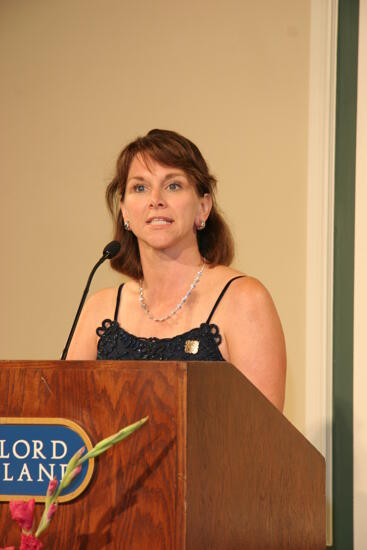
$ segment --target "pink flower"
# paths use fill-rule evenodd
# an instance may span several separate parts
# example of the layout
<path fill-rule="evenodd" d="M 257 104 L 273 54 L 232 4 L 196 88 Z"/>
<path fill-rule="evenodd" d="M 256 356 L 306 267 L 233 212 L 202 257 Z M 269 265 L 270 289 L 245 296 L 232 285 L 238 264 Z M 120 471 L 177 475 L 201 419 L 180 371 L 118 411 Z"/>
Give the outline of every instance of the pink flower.
<path fill-rule="evenodd" d="M 71 473 L 71 478 L 70 478 L 71 480 L 75 478 L 81 471 L 82 469 L 82 465 L 80 465 L 76 467 Z"/>
<path fill-rule="evenodd" d="M 78 458 L 82 456 L 85 450 L 85 446 L 84 446 L 80 448 L 77 452 L 75 456 L 79 457 Z"/>
<path fill-rule="evenodd" d="M 58 484 L 58 482 L 56 478 L 50 480 L 47 491 L 47 496 L 52 496 L 55 492 L 57 488 Z"/>
<path fill-rule="evenodd" d="M 32 535 L 28 535 L 22 534 L 21 539 L 21 543 L 20 550 L 38 550 L 42 549 L 43 545 L 43 544 L 39 539 Z"/>
<path fill-rule="evenodd" d="M 32 530 L 35 501 L 36 500 L 32 499 L 26 502 L 22 501 L 12 501 L 9 503 L 12 519 L 16 521 L 20 527 L 26 531 Z"/>
<path fill-rule="evenodd" d="M 49 508 L 47 514 L 47 519 L 50 520 L 51 520 L 55 513 L 57 509 L 57 505 L 56 503 L 52 503 Z"/>

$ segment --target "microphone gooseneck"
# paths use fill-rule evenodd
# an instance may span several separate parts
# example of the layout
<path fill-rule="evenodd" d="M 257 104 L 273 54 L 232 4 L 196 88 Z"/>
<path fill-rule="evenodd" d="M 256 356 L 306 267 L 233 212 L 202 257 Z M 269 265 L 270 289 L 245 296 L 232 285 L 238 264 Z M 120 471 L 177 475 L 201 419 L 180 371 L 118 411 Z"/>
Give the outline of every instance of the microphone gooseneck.
<path fill-rule="evenodd" d="M 121 246 L 120 241 L 112 241 L 107 244 L 103 250 L 103 255 L 98 261 L 93 268 L 90 274 L 85 288 L 70 332 L 64 349 L 60 360 L 65 360 L 67 356 L 68 350 L 76 328 L 79 318 L 87 296 L 89 291 L 90 285 L 94 275 L 99 266 L 107 259 L 111 259 L 119 253 Z"/>

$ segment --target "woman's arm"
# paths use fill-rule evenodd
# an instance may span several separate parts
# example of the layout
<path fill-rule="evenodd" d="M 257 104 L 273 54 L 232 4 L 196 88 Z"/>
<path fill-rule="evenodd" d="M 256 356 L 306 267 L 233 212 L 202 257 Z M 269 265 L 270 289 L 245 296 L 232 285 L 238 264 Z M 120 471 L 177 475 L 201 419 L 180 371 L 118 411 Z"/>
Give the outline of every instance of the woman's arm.
<path fill-rule="evenodd" d="M 233 290 L 227 303 L 230 308 L 227 313 L 228 325 L 225 335 L 230 361 L 282 412 L 284 404 L 286 368 L 286 354 L 284 336 L 280 321 L 272 299 L 269 293 L 261 283 L 255 279 L 248 277 L 233 282 Z"/>

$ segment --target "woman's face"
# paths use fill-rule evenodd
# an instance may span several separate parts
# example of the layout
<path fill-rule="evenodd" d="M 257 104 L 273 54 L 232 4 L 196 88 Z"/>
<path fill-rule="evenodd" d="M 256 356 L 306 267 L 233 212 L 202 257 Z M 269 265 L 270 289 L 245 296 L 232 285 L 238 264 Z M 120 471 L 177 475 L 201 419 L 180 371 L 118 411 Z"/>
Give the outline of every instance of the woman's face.
<path fill-rule="evenodd" d="M 147 165 L 141 156 L 137 155 L 132 161 L 128 175 L 124 197 L 121 203 L 121 210 L 125 223 L 128 219 L 132 231 L 138 239 L 140 247 L 147 247 L 162 250 L 179 247 L 197 246 L 196 230 L 209 215 L 212 203 L 209 193 L 200 198 L 193 183 L 189 179 L 185 172 L 177 168 L 161 165 L 149 157 Z"/>

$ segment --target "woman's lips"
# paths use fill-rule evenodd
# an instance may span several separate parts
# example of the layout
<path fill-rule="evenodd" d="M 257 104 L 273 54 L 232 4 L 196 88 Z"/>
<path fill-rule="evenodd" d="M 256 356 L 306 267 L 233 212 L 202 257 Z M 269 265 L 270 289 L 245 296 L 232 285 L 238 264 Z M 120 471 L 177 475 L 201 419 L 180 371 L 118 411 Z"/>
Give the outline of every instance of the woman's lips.
<path fill-rule="evenodd" d="M 173 221 L 173 220 L 168 218 L 162 217 L 152 217 L 154 218 L 149 218 L 146 223 L 150 224 L 151 225 L 168 225 L 174 222 Z"/>

